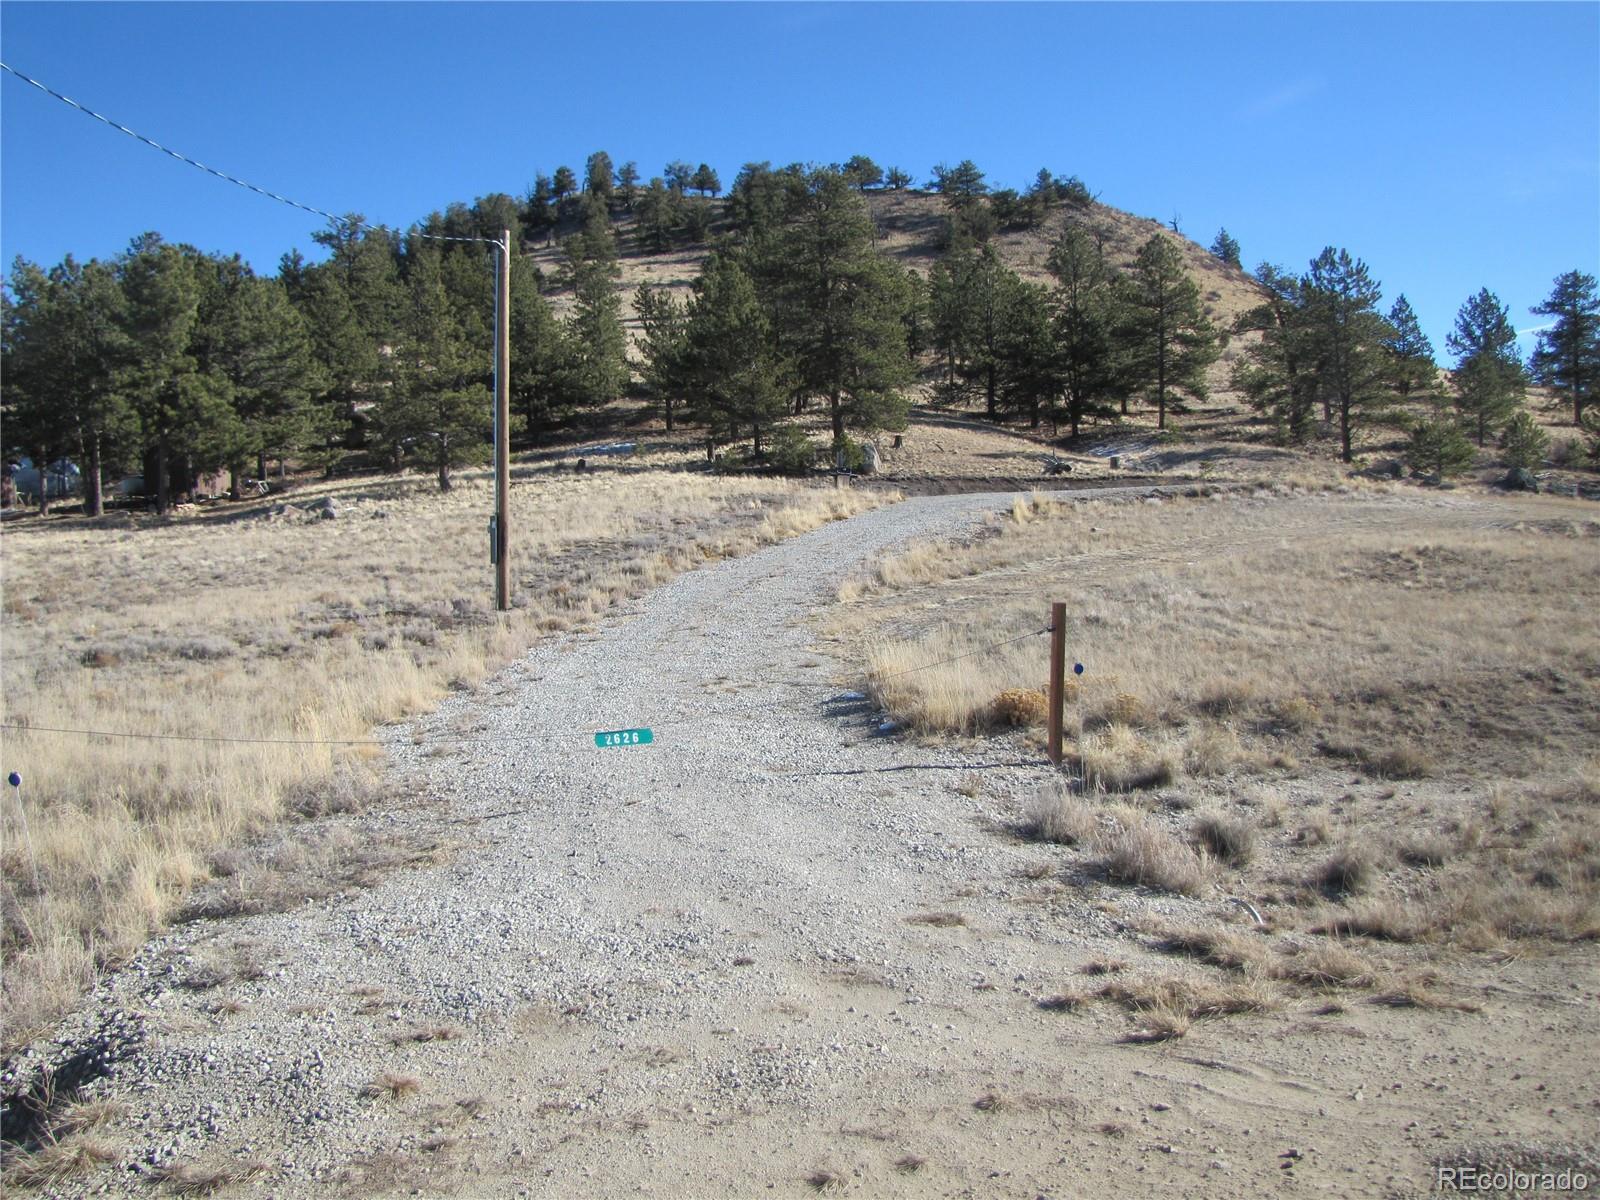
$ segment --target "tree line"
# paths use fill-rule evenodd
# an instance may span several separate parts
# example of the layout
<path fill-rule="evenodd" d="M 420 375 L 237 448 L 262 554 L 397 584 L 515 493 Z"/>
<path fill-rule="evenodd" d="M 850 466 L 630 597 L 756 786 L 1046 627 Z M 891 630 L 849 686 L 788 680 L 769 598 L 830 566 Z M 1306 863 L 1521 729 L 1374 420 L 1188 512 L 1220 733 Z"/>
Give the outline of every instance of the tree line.
<path fill-rule="evenodd" d="M 864 192 L 910 187 L 910 176 L 859 155 L 829 168 L 746 163 L 725 193 L 714 168 L 674 160 L 652 179 L 598 151 L 583 166 L 540 175 L 520 201 L 503 193 L 449 206 L 403 234 L 350 215 L 313 236 L 326 259 L 285 254 L 276 277 L 257 276 L 242 260 L 142 234 L 116 259 L 42 267 L 18 258 L 6 282 L 2 326 L 6 445 L 41 464 L 69 456 L 84 468 L 86 512 L 102 510 L 102 480 L 141 469 L 159 510 L 203 472 L 265 475 L 269 458 L 331 469 L 353 455 L 368 466 L 426 468 L 448 490 L 453 468 L 485 458 L 490 430 L 492 250 L 466 240 L 512 230 L 511 311 L 513 435 L 545 434 L 638 386 L 672 428 L 684 422 L 704 429 L 709 450 L 747 440 L 752 458 L 807 467 L 812 447 L 785 419 L 817 405 L 826 413 L 835 454 L 856 454 L 855 437 L 905 426 L 909 389 L 922 368 L 946 401 L 979 401 L 990 416 L 1071 428 L 1148 404 L 1159 426 L 1205 392 L 1205 373 L 1229 337 L 1254 330 L 1231 382 L 1292 441 L 1336 429 L 1347 461 L 1356 430 L 1422 398 L 1435 414 L 1418 427 L 1418 445 L 1505 436 L 1529 378 L 1558 389 L 1586 422 L 1600 375 L 1600 308 L 1592 276 L 1570 271 L 1536 313 L 1553 317 L 1529 363 L 1520 362 L 1505 307 L 1487 290 L 1464 306 L 1448 345 L 1459 361 L 1447 385 L 1404 297 L 1380 316 L 1378 287 L 1360 261 L 1330 248 L 1299 276 L 1265 264 L 1254 274 L 1267 299 L 1228 330 L 1211 323 L 1177 241 L 1157 233 L 1125 270 L 1112 266 L 1083 181 L 1042 170 L 1026 192 L 992 188 L 972 161 L 934 167 L 928 188 L 943 198 L 942 252 L 925 279 L 883 253 Z M 711 250 L 687 300 L 646 284 L 637 290 L 637 383 L 621 318 L 617 223 L 631 215 L 630 234 L 644 252 L 703 241 Z M 1002 262 L 993 238 L 1000 230 L 1036 227 L 1060 209 L 1070 215 L 1047 257 L 1048 284 L 1029 282 Z M 547 278 L 524 252 L 559 239 L 562 264 Z M 1223 229 L 1210 250 L 1237 268 L 1240 245 Z M 554 286 L 572 294 L 560 318 L 545 295 Z"/>

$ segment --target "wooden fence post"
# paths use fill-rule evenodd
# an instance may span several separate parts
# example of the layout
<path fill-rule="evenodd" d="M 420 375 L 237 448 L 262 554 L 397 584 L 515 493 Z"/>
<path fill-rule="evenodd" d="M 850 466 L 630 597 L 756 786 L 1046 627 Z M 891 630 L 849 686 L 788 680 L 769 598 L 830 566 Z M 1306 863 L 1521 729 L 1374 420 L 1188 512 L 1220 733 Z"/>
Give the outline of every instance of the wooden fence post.
<path fill-rule="evenodd" d="M 1063 745 L 1065 654 L 1065 616 L 1066 606 L 1064 602 L 1053 602 L 1051 608 L 1050 680 L 1048 704 L 1048 736 L 1047 753 L 1052 764 L 1059 767 L 1063 756 Z"/>

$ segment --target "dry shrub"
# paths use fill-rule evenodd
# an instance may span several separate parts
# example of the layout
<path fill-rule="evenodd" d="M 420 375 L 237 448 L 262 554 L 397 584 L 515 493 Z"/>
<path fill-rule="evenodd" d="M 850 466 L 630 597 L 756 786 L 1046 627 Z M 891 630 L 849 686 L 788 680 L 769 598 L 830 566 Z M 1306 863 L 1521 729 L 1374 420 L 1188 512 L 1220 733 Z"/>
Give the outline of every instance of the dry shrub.
<path fill-rule="evenodd" d="M 1009 689 L 996 696 L 990 707 L 990 720 L 995 726 L 1017 728 L 1045 724 L 1048 719 L 1048 697 L 1042 690 Z"/>
<path fill-rule="evenodd" d="M 1414 905 L 1385 897 L 1362 900 L 1315 928 L 1311 932 L 1339 936 L 1363 936 L 1376 940 L 1407 944 L 1421 940 L 1429 926 L 1426 916 Z"/>
<path fill-rule="evenodd" d="M 1312 876 L 1312 883 L 1331 895 L 1342 896 L 1366 892 L 1376 880 L 1378 869 L 1375 858 L 1371 851 L 1364 848 L 1347 847 L 1338 851 L 1321 865 Z"/>
<path fill-rule="evenodd" d="M 1170 747 L 1154 745 L 1126 726 L 1114 725 L 1104 732 L 1085 737 L 1079 747 L 1079 763 L 1086 787 L 1107 792 L 1124 792 L 1166 786 L 1178 775 L 1178 760 Z"/>
<path fill-rule="evenodd" d="M 1401 743 L 1371 754 L 1362 754 L 1361 761 L 1366 770 L 1377 778 L 1397 780 L 1420 779 L 1432 774 L 1435 768 L 1431 757 L 1421 749 L 1409 743 Z"/>
<path fill-rule="evenodd" d="M 180 1164 L 161 1167 L 152 1172 L 152 1177 L 163 1183 L 171 1193 L 184 1196 L 209 1196 L 226 1187 L 245 1182 L 266 1171 L 268 1167 L 265 1162 L 253 1161 L 246 1163 L 236 1163 L 212 1165 L 192 1164 Z"/>
<path fill-rule="evenodd" d="M 1359 988 L 1372 986 L 1377 974 L 1368 961 L 1337 943 L 1313 947 L 1272 965 L 1272 974 L 1276 977 L 1322 989 L 1343 988 Z"/>
<path fill-rule="evenodd" d="M 838 1171 L 824 1168 L 816 1170 L 806 1177 L 806 1183 L 814 1190 L 820 1192 L 828 1192 L 842 1190 L 846 1184 L 846 1177 Z"/>
<path fill-rule="evenodd" d="M 1240 714 L 1256 700 L 1255 688 L 1250 683 L 1240 680 L 1227 680 L 1213 683 L 1204 689 L 1196 703 L 1196 707 L 1201 713 L 1214 718 L 1224 718 Z"/>
<path fill-rule="evenodd" d="M 1167 832 L 1152 825 L 1141 812 L 1123 807 L 1115 811 L 1111 828 L 1098 830 L 1093 843 L 1101 858 L 1101 866 L 1113 880 L 1185 895 L 1197 895 L 1209 881 L 1208 863 Z"/>
<path fill-rule="evenodd" d="M 418 1027 L 391 1034 L 389 1040 L 392 1044 L 399 1045 L 407 1043 L 426 1043 L 455 1040 L 463 1036 L 463 1029 L 450 1023 Z"/>
<path fill-rule="evenodd" d="M 1089 997 L 1079 991 L 1068 991 L 1043 998 L 1037 1002 L 1037 1006 L 1042 1010 L 1054 1012 L 1078 1012 L 1088 1001 Z"/>
<path fill-rule="evenodd" d="M 1141 698 L 1129 692 L 1120 692 L 1114 696 L 1101 707 L 1094 718 L 1098 723 L 1138 728 L 1148 724 L 1150 717 L 1149 709 Z"/>
<path fill-rule="evenodd" d="M 1381 992 L 1371 997 L 1371 1003 L 1389 1007 L 1434 1010 L 1452 1010 L 1470 1013 L 1481 1013 L 1481 1006 L 1471 1002 L 1446 998 L 1431 990 L 1421 981 L 1412 980 L 1403 982 L 1396 987 Z"/>
<path fill-rule="evenodd" d="M 1292 697 L 1274 702 L 1268 707 L 1271 728 L 1279 732 L 1290 733 L 1301 733 L 1315 726 L 1320 718 L 1320 711 L 1314 703 L 1302 697 Z"/>
<path fill-rule="evenodd" d="M 8 1187 L 30 1188 L 53 1188 L 117 1160 L 117 1151 L 99 1140 L 76 1136 L 56 1141 L 50 1141 L 33 1151 L 19 1154 L 6 1164 L 3 1178 Z"/>
<path fill-rule="evenodd" d="M 1098 817 L 1094 809 L 1084 801 L 1059 789 L 1043 791 L 1032 800 L 1025 812 L 1021 828 L 1024 835 L 1037 840 L 1072 846 L 1085 844 L 1090 840 L 1098 824 Z"/>
<path fill-rule="evenodd" d="M 1096 959 L 1084 964 L 1079 968 L 1079 972 L 1085 975 L 1093 977 L 1115 974 L 1127 969 L 1129 964 L 1126 960 L 1118 959 Z"/>
<path fill-rule="evenodd" d="M 1260 966 L 1266 957 L 1258 942 L 1246 936 L 1225 928 L 1186 928 L 1166 932 L 1157 939 L 1157 948 L 1167 953 L 1185 955 L 1222 968 L 1242 971 L 1248 968 Z"/>
<path fill-rule="evenodd" d="M 1183 1013 L 1166 1010 L 1152 1010 L 1140 1014 L 1135 1028 L 1126 1033 L 1120 1040 L 1125 1043 L 1136 1044 L 1151 1044 L 1175 1040 L 1186 1035 L 1192 1026 L 1192 1020 Z"/>
<path fill-rule="evenodd" d="M 1198 777 L 1210 777 L 1223 774 L 1247 757 L 1238 737 L 1232 730 L 1213 726 L 1200 729 L 1188 736 L 1183 749 L 1183 766 L 1190 775 Z"/>
<path fill-rule="evenodd" d="M 416 1077 L 388 1072 L 384 1072 L 368 1083 L 361 1089 L 361 1094 L 369 1099 L 384 1096 L 396 1099 L 419 1092 L 421 1084 Z"/>
<path fill-rule="evenodd" d="M 1440 867 L 1450 860 L 1456 848 L 1452 840 L 1440 834 L 1428 834 L 1414 838 L 1403 845 L 1399 852 L 1400 860 L 1409 865 L 1423 867 Z"/>
<path fill-rule="evenodd" d="M 896 1169 L 904 1173 L 914 1173 L 920 1170 L 925 1164 L 925 1159 L 914 1154 L 907 1154 L 896 1160 L 895 1165 Z"/>
<path fill-rule="evenodd" d="M 1245 821 L 1234 819 L 1215 811 L 1198 815 L 1192 830 L 1193 836 L 1213 857 L 1235 866 L 1243 866 L 1251 862 L 1255 847 L 1254 829 Z"/>

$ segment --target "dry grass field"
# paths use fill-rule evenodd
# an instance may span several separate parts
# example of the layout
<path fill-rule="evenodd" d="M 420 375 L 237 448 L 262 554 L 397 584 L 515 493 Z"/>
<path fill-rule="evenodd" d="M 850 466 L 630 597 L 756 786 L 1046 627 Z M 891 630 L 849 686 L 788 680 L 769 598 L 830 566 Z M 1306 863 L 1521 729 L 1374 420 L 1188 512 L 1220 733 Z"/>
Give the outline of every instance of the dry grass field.
<path fill-rule="evenodd" d="M 1068 769 L 1060 787 L 1015 813 L 1014 833 L 1061 847 L 1059 871 L 1025 887 L 1065 895 L 1093 879 L 1134 886 L 1142 896 L 1193 896 L 1213 902 L 1210 921 L 1175 929 L 1160 902 L 1127 926 L 1132 939 L 1154 937 L 1171 954 L 1203 962 L 1246 1010 L 1287 989 L 1357 989 L 1397 1006 L 1445 1003 L 1430 981 L 1458 953 L 1513 957 L 1600 938 L 1600 755 L 1600 631 L 1593 614 L 1600 583 L 1600 517 L 1589 502 L 1382 487 L 1313 489 L 1279 485 L 1184 499 L 1057 504 L 1036 495 L 966 543 L 917 545 L 842 586 L 833 634 L 864 649 L 870 691 L 888 712 L 928 738 L 1015 736 L 1042 745 L 1048 637 L 983 648 L 1046 626 L 1050 600 L 1068 604 L 1067 655 L 1085 668 L 1067 684 Z M 1062 999 L 1064 1009 L 1100 997 L 1151 1018 L 1150 1040 L 1174 1036 L 1208 1004 L 1190 995 L 1128 996 L 1082 992 Z M 1233 900 L 1240 928 L 1215 922 L 1215 903 Z M 926 671 L 912 668 L 965 653 L 971 656 Z"/>
<path fill-rule="evenodd" d="M 679 456 L 642 454 L 577 477 L 556 467 L 518 468 L 512 489 L 515 612 L 495 615 L 485 529 L 493 494 L 486 474 L 468 472 L 447 496 L 427 478 L 362 480 L 301 487 L 284 499 L 196 510 L 167 521 L 137 516 L 9 521 L 4 533 L 3 718 L 8 724 L 230 741 L 99 738 L 6 730 L 3 767 L 22 776 L 21 794 L 7 787 L 4 805 L 4 1040 L 20 1044 L 75 1000 L 97 971 L 120 960 L 180 907 L 193 884 L 244 869 L 232 849 L 285 816 L 356 808 L 373 801 L 382 787 L 374 728 L 430 708 L 448 689 L 469 687 L 545 633 L 582 628 L 612 606 L 704 560 L 732 555 L 860 510 L 886 497 L 764 479 L 720 479 L 668 469 Z M 427 857 L 436 847 L 336 844 L 297 849 L 297 861 L 250 865 L 230 894 L 241 912 L 271 902 L 274 872 L 293 871 L 329 892 L 386 865 Z"/>

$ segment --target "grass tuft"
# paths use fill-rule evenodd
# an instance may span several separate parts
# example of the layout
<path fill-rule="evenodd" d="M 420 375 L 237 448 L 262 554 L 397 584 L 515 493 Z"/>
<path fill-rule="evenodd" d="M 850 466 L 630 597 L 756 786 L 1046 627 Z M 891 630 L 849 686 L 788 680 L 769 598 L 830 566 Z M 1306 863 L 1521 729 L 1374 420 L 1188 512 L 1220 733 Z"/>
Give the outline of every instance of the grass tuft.
<path fill-rule="evenodd" d="M 1192 828 L 1193 837 L 1215 858 L 1240 867 L 1247 865 L 1253 857 L 1255 848 L 1255 835 L 1253 827 L 1244 821 L 1233 819 L 1217 812 L 1200 814 Z"/>

